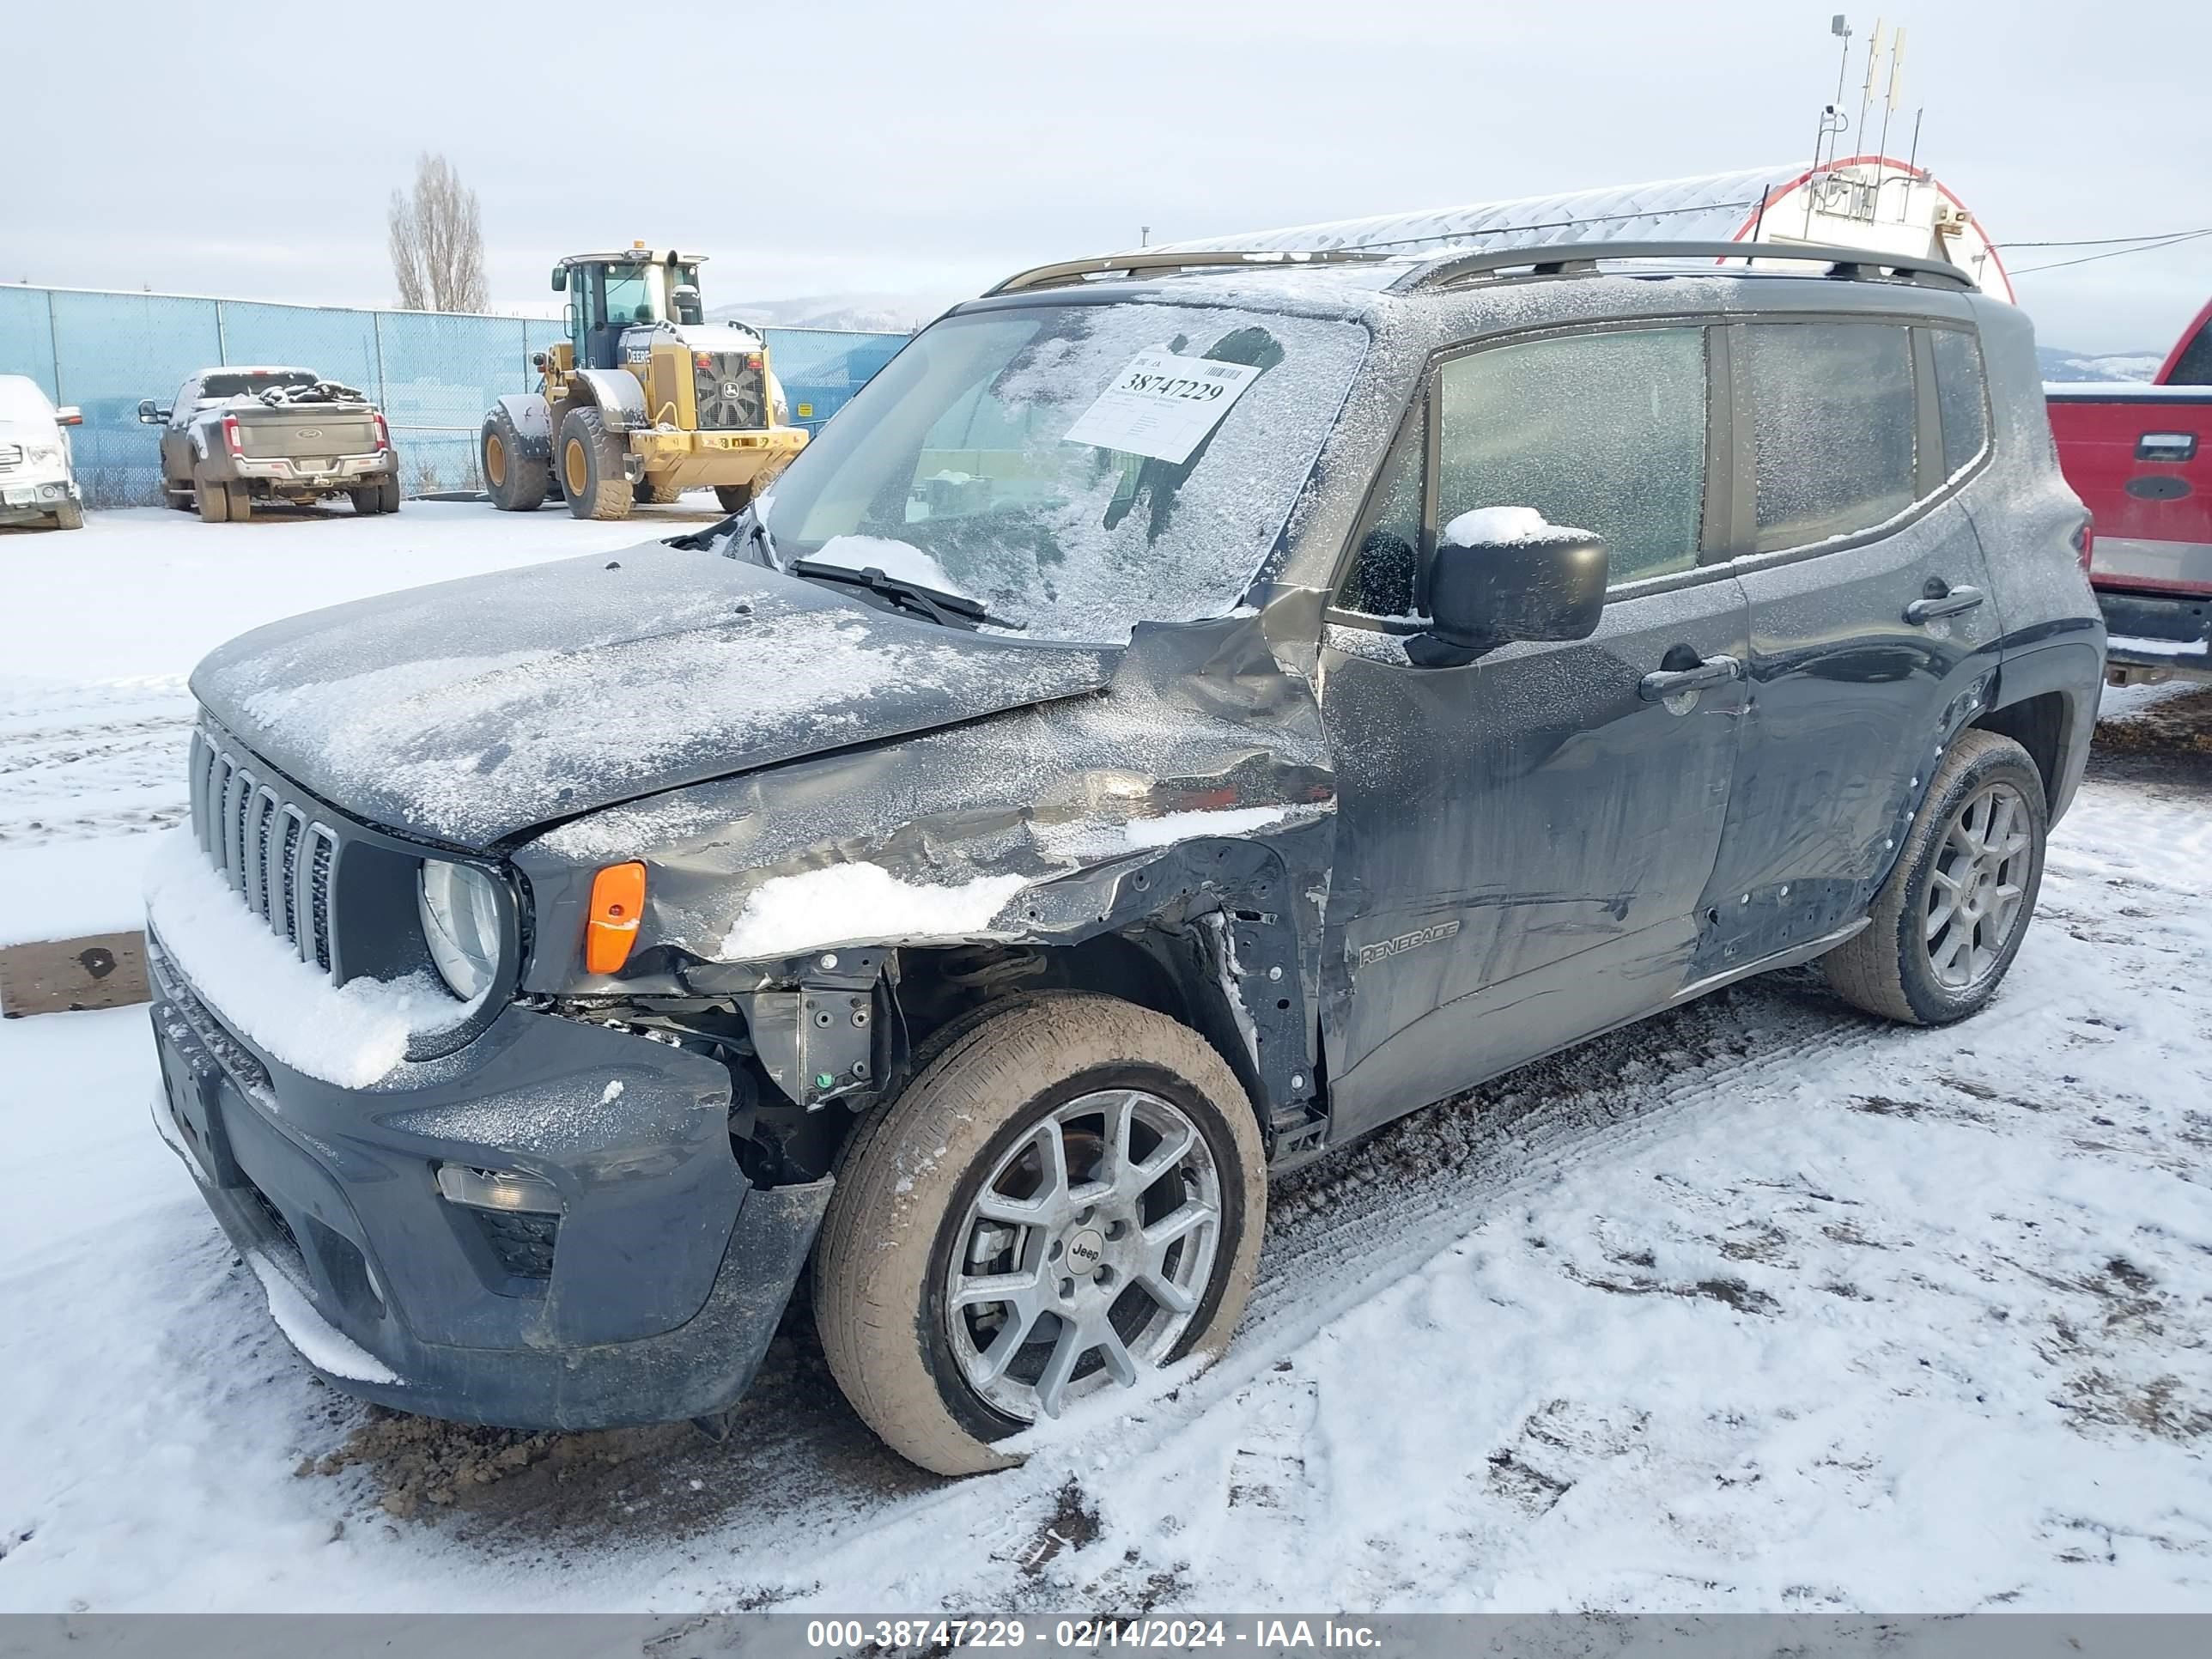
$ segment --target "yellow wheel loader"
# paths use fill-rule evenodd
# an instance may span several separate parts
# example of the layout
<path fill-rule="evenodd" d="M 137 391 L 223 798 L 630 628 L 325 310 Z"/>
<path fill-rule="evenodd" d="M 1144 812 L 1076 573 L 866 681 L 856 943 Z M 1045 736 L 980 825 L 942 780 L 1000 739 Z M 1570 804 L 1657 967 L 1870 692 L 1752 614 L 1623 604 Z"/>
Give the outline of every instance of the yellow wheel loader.
<path fill-rule="evenodd" d="M 709 323 L 703 319 L 697 276 L 702 257 L 638 245 L 625 252 L 568 255 L 552 271 L 552 288 L 567 295 L 568 338 L 532 359 L 542 375 L 539 392 L 502 398 L 484 420 L 480 440 L 483 475 L 494 506 L 509 511 L 532 511 L 550 495 L 563 498 L 576 518 L 612 520 L 627 517 L 635 501 L 670 502 L 688 489 L 712 486 L 725 509 L 738 511 L 805 445 L 807 433 L 793 426 L 762 335 L 741 325 Z"/>

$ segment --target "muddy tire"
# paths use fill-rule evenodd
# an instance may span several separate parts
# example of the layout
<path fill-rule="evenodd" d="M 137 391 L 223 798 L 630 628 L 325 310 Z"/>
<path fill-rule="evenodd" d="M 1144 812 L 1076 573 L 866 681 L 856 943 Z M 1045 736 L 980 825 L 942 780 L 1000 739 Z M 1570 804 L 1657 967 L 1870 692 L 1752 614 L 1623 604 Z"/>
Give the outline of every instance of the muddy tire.
<path fill-rule="evenodd" d="M 678 501 L 683 493 L 682 488 L 669 483 L 660 483 L 644 477 L 635 485 L 635 500 L 647 504 L 667 505 Z"/>
<path fill-rule="evenodd" d="M 222 486 L 228 497 L 228 510 L 229 520 L 234 522 L 244 522 L 250 519 L 253 511 L 253 499 L 246 485 L 240 482 L 233 482 Z"/>
<path fill-rule="evenodd" d="M 1197 1033 L 1163 1015 L 1106 997 L 1073 994 L 1017 1002 L 966 1027 L 933 1054 L 902 1094 L 862 1124 L 848 1144 L 817 1253 L 812 1286 L 816 1317 L 831 1370 L 858 1413 L 893 1449 L 928 1470 L 957 1476 L 1018 1462 L 996 1444 L 1082 1395 L 1225 1345 L 1252 1290 L 1265 1220 L 1264 1154 L 1252 1105 L 1228 1065 Z"/>
<path fill-rule="evenodd" d="M 619 437 L 608 430 L 601 411 L 587 407 L 573 410 L 562 421 L 556 449 L 565 496 L 572 516 L 586 520 L 614 520 L 629 517 L 632 510 L 635 490 L 623 469 L 626 449 Z"/>
<path fill-rule="evenodd" d="M 231 517 L 229 495 L 226 486 L 196 476 L 193 485 L 194 504 L 203 523 L 227 523 Z"/>
<path fill-rule="evenodd" d="M 510 414 L 502 406 L 486 416 L 480 433 L 480 463 L 487 492 L 495 508 L 507 511 L 532 511 L 543 503 L 551 485 L 550 456 L 532 453 Z"/>
<path fill-rule="evenodd" d="M 714 488 L 718 502 L 726 514 L 734 514 L 744 510 L 751 501 L 754 493 L 754 484 L 749 483 L 742 484 L 717 485 Z"/>
<path fill-rule="evenodd" d="M 2014 740 L 1973 729 L 1956 737 L 1939 763 L 1893 870 L 1875 899 L 1869 927 L 1821 960 L 1836 994 L 1863 1010 L 1901 1023 L 1929 1025 L 1950 1023 L 1978 1012 L 1993 996 L 2016 954 L 2032 918 L 2045 861 L 2048 811 L 2040 775 L 2027 753 Z"/>
<path fill-rule="evenodd" d="M 60 530 L 76 530 L 83 527 L 84 520 L 81 503 L 74 500 L 65 500 L 54 510 L 55 527 Z"/>

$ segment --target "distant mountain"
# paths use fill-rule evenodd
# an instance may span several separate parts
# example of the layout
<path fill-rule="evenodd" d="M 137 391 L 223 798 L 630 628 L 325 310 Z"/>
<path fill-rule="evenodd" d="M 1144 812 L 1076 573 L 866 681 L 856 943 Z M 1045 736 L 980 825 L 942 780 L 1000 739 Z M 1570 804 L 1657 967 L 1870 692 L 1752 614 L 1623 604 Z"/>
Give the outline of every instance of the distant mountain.
<path fill-rule="evenodd" d="M 2042 379 L 2046 382 L 2150 381 L 2164 361 L 2164 352 L 2130 352 L 2087 356 L 2054 346 L 2037 347 Z"/>
<path fill-rule="evenodd" d="M 713 321 L 739 321 L 757 325 L 908 333 L 926 325 L 963 295 L 937 295 L 887 293 L 848 293 L 741 302 L 712 307 L 706 314 Z"/>

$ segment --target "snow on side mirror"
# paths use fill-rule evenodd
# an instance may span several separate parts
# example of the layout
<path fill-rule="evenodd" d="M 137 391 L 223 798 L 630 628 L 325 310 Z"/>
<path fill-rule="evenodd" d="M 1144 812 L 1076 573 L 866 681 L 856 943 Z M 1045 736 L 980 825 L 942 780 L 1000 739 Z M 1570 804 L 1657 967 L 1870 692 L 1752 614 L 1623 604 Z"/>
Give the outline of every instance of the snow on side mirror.
<path fill-rule="evenodd" d="M 1571 641 L 1587 638 L 1595 630 L 1602 609 L 1609 568 L 1609 552 L 1602 538 L 1589 530 L 1550 525 L 1536 509 L 1502 506 L 1459 514 L 1443 529 L 1431 570 L 1428 608 L 1431 624 L 1414 659 L 1440 665 L 1466 661 L 1510 641 Z"/>

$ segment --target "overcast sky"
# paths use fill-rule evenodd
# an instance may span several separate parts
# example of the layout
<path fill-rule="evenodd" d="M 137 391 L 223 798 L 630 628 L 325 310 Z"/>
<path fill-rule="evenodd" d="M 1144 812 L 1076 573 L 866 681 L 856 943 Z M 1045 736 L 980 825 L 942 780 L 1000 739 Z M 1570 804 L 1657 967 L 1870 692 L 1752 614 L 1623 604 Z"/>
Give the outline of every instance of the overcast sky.
<path fill-rule="evenodd" d="M 560 252 L 641 239 L 708 252 L 708 303 L 857 291 L 957 298 L 1022 265 L 1161 240 L 1735 168 L 1810 155 L 1815 118 L 1836 87 L 1833 3 L 1410 4 L 1385 0 L 975 3 L 463 4 L 380 0 L 364 9 L 263 3 L 31 3 L 6 24 L 0 125 L 19 155 L 0 235 L 0 279 L 368 305 L 392 302 L 383 205 L 424 149 L 445 152 L 479 193 L 495 304 L 541 307 Z M 1920 153 L 2001 242 L 2130 235 L 2212 226 L 2212 3 L 2191 0 L 2106 4 L 1911 0 L 1903 101 L 1889 149 L 1907 149 L 1912 110 L 1926 106 Z M 2189 246 L 2019 278 L 2044 342 L 2092 350 L 2165 347 L 2212 291 L 2212 238 Z M 2100 250 L 2008 250 L 2014 270 Z M 52 172 L 24 165 L 40 142 L 52 143 Z M 1850 10 L 1862 44 L 1876 17 Z"/>

